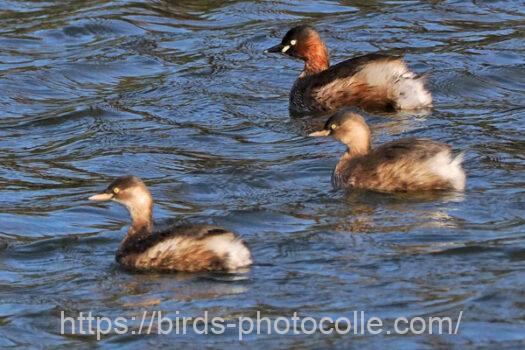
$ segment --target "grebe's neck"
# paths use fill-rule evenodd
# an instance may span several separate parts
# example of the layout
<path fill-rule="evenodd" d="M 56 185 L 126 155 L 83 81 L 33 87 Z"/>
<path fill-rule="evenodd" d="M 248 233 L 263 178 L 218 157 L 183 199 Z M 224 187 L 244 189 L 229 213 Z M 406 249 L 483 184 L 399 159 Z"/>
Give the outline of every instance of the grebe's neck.
<path fill-rule="evenodd" d="M 145 232 L 151 233 L 153 230 L 153 200 L 151 194 L 148 189 L 144 187 L 145 188 L 140 188 L 134 189 L 130 198 L 125 201 L 121 201 L 127 208 L 130 214 L 132 222 L 131 226 L 128 231 L 128 236 L 140 232 L 144 233 Z"/>
<path fill-rule="evenodd" d="M 354 150 L 348 149 L 347 150 L 341 157 L 337 164 L 335 169 L 335 173 L 341 173 L 349 163 L 352 159 L 357 158 L 364 156 L 369 153 L 369 150 L 366 151 L 353 149 Z"/>
<path fill-rule="evenodd" d="M 146 232 L 151 233 L 153 230 L 152 207 L 152 205 L 141 209 L 139 208 L 130 208 L 130 213 L 132 221 L 131 226 L 128 231 L 128 236 L 132 235 L 139 232 Z"/>
<path fill-rule="evenodd" d="M 301 78 L 316 74 L 328 69 L 330 65 L 329 60 L 329 56 L 328 51 L 325 45 L 318 36 L 312 36 L 305 44 L 302 50 L 302 56 L 305 62 L 304 68 L 300 76 Z"/>
<path fill-rule="evenodd" d="M 343 157 L 353 158 L 367 155 L 371 150 L 370 140 L 369 139 L 360 143 L 356 143 L 352 145 L 348 145 L 348 147 Z"/>

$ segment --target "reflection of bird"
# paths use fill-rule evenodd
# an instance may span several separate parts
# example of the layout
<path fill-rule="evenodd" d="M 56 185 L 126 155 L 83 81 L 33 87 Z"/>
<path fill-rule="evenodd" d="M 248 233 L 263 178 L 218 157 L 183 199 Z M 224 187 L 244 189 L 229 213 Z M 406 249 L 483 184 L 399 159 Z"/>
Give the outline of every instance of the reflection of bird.
<path fill-rule="evenodd" d="M 359 188 L 375 190 L 384 192 L 434 190 L 464 190 L 466 179 L 465 173 L 461 166 L 463 153 L 453 157 L 450 146 L 428 139 L 406 138 L 384 144 L 375 149 L 371 149 L 371 135 L 369 127 L 361 116 L 350 112 L 340 111 L 328 119 L 323 130 L 312 133 L 310 136 L 331 136 L 348 146 L 347 152 L 342 156 L 333 173 L 332 182 L 336 188 Z"/>
<path fill-rule="evenodd" d="M 164 229 L 154 230 L 152 216 L 153 200 L 149 190 L 139 178 L 132 176 L 117 177 L 103 193 L 92 196 L 88 199 L 95 201 L 106 201 L 113 200 L 125 206 L 130 212 L 132 223 L 127 234 L 117 252 L 116 260 L 124 266 L 141 270 L 180 271 L 192 272 L 217 270 L 230 271 L 249 266 L 252 262 L 250 251 L 242 241 L 233 233 L 219 227 L 204 225 L 188 225 L 170 226 Z"/>
<path fill-rule="evenodd" d="M 293 28 L 287 32 L 281 43 L 266 50 L 266 52 L 279 52 L 303 60 L 305 64 L 304 69 L 294 84 L 290 94 L 290 111 L 301 113 L 333 111 L 345 106 L 356 106 L 369 111 L 382 111 L 391 112 L 397 110 L 412 110 L 432 107 L 432 98 L 430 92 L 424 87 L 424 79 L 410 71 L 401 57 L 375 53 L 353 58 L 330 67 L 328 51 L 318 33 L 313 27 L 302 25 Z"/>

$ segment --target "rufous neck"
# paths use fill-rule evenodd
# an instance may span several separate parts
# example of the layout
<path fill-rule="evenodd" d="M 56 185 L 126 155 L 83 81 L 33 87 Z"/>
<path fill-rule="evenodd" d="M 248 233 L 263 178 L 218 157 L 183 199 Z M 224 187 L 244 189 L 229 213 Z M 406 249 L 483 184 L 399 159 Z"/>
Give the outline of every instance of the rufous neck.
<path fill-rule="evenodd" d="M 305 63 L 303 71 L 301 75 L 303 77 L 319 73 L 329 68 L 330 64 L 328 51 L 324 43 L 320 40 L 311 40 L 304 51 L 303 55 Z"/>

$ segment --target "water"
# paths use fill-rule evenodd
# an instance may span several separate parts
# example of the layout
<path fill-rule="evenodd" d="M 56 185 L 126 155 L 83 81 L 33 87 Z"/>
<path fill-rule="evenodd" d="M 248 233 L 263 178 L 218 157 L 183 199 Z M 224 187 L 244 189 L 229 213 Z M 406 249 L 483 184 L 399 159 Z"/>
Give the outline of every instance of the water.
<path fill-rule="evenodd" d="M 170 345 L 225 347 L 373 347 L 431 348 L 436 347 L 524 347 L 525 217 L 524 50 L 525 7 L 522 1 L 407 1 L 272 2 L 192 1 L 182 5 L 167 1 L 6 1 L 0 3 L 0 302 L 0 347 L 81 347 L 128 348 Z M 315 24 L 328 44 L 334 63 L 357 54 L 382 50 L 394 54 L 404 53 L 414 71 L 427 72 L 436 107 L 428 116 L 366 116 L 373 127 L 376 144 L 407 135 L 433 138 L 467 151 L 468 188 L 463 196 L 417 196 L 335 192 L 330 187 L 330 173 L 344 147 L 332 141 L 306 138 L 306 132 L 322 121 L 289 118 L 287 107 L 288 92 L 302 64 L 279 56 L 263 54 L 263 50 L 279 41 L 288 28 L 299 23 Z M 113 256 L 129 222 L 126 210 L 116 205 L 92 205 L 85 198 L 101 189 L 115 176 L 132 173 L 145 179 L 156 199 L 155 217 L 206 218 L 242 234 L 254 252 L 255 264 L 248 273 L 233 276 L 132 274 L 117 267 Z M 159 309 L 167 316 L 199 316 L 204 312 L 230 319 L 240 316 L 279 316 L 350 317 L 353 310 L 362 310 L 391 324 L 396 317 L 445 315 L 455 318 L 464 310 L 458 335 L 325 335 L 319 332 L 309 336 L 253 335 L 239 344 L 234 328 L 221 335 L 107 335 L 97 342 L 95 335 L 60 335 L 60 310 L 70 315 L 87 310 L 100 317 L 136 317 Z"/>

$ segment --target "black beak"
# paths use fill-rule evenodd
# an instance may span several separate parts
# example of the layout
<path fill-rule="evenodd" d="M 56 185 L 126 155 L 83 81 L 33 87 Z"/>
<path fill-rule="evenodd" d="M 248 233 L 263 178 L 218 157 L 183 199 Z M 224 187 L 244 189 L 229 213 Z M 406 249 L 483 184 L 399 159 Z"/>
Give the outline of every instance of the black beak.
<path fill-rule="evenodd" d="M 284 48 L 284 45 L 280 44 L 279 44 L 264 50 L 264 53 L 281 53 L 283 48 Z"/>

